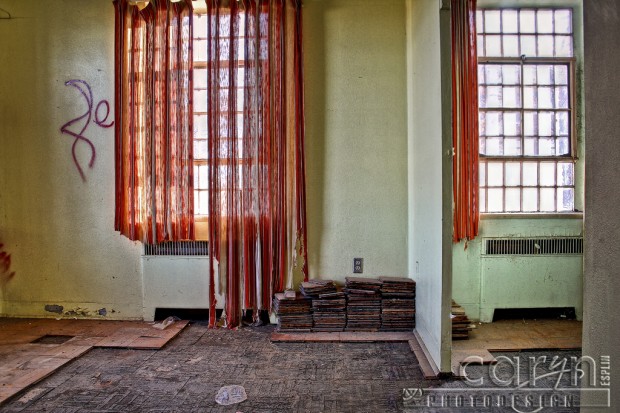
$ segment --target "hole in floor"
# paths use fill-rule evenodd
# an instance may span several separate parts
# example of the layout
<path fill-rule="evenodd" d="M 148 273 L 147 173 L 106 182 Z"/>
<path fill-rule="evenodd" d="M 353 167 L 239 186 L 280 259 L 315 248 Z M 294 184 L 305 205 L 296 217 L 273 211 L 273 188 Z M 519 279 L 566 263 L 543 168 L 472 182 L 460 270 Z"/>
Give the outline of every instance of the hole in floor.
<path fill-rule="evenodd" d="M 522 319 L 569 319 L 573 320 L 576 319 L 575 307 L 560 307 L 558 308 L 530 308 L 508 309 L 495 309 L 493 319 L 492 321 Z"/>
<path fill-rule="evenodd" d="M 74 337 L 75 336 L 63 335 L 45 335 L 31 342 L 31 343 L 42 344 L 62 344 L 68 341 Z"/>

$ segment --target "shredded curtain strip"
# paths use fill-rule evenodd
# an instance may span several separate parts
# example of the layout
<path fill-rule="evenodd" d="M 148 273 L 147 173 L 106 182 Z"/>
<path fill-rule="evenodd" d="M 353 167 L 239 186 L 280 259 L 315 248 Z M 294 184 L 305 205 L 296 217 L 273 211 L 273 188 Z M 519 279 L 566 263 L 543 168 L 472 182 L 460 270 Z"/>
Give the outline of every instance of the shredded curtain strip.
<path fill-rule="evenodd" d="M 479 188 L 478 177 L 479 155 L 478 106 L 477 55 L 476 40 L 476 0 L 451 0 L 452 57 L 452 101 L 453 123 L 453 145 L 454 149 L 453 166 L 453 188 L 454 218 L 453 241 L 458 242 L 463 239 L 471 240 L 478 235 L 479 217 Z"/>
<path fill-rule="evenodd" d="M 305 191 L 301 0 L 243 0 L 237 1 L 207 0 L 208 17 L 206 21 L 207 29 L 209 184 L 210 326 L 216 325 L 215 275 L 217 271 L 220 290 L 225 298 L 225 323 L 230 329 L 239 325 L 242 309 L 252 309 L 255 318 L 260 310 L 270 310 L 273 294 L 291 286 L 294 272 L 307 279 Z"/>
<path fill-rule="evenodd" d="M 192 9 L 190 0 L 174 3 L 167 0 L 153 0 L 138 7 L 128 0 L 114 0 L 116 16 L 115 32 L 115 126 L 116 198 L 115 229 L 131 239 L 150 243 L 168 240 L 194 239 L 192 125 Z"/>

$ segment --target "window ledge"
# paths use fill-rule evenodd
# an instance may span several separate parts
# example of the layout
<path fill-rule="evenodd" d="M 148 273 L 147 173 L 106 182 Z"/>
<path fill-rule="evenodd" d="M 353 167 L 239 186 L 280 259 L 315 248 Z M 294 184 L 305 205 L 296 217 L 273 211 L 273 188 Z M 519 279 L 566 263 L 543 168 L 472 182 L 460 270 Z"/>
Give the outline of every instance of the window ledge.
<path fill-rule="evenodd" d="M 480 220 L 497 219 L 583 219 L 583 212 L 567 212 L 565 213 L 480 213 Z"/>

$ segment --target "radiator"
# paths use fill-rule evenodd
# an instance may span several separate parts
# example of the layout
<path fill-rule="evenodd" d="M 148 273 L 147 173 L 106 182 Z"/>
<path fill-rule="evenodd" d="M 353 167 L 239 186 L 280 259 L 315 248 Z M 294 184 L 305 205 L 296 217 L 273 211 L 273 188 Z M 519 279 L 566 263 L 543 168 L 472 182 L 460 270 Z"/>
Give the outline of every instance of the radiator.
<path fill-rule="evenodd" d="M 582 312 L 583 239 L 579 237 L 538 237 L 536 238 L 483 238 L 481 256 L 480 319 L 483 323 L 492 321 L 494 309 L 574 307 L 576 314 L 580 320 Z"/>

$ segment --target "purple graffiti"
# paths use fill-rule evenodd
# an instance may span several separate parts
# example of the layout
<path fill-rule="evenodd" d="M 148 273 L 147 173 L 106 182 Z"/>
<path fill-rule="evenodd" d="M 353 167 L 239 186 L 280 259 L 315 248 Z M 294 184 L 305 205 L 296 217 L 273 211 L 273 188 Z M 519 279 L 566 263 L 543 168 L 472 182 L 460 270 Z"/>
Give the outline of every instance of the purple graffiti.
<path fill-rule="evenodd" d="M 96 150 L 94 145 L 84 134 L 88 127 L 93 116 L 93 104 L 94 102 L 92 90 L 89 84 L 82 80 L 75 79 L 65 82 L 65 86 L 73 86 L 79 91 L 86 101 L 87 109 L 83 114 L 69 121 L 60 127 L 60 132 L 75 137 L 72 146 L 72 154 L 73 160 L 83 181 L 86 182 L 86 178 L 83 168 L 81 167 L 76 155 L 76 145 L 81 141 L 87 144 L 91 151 L 91 156 L 87 167 L 92 168 L 96 158 Z M 94 113 L 94 123 L 103 128 L 108 128 L 114 125 L 114 121 L 106 122 L 110 114 L 110 106 L 107 100 L 101 100 L 96 106 Z M 76 132 L 70 129 L 73 124 L 85 120 L 80 131 Z"/>

